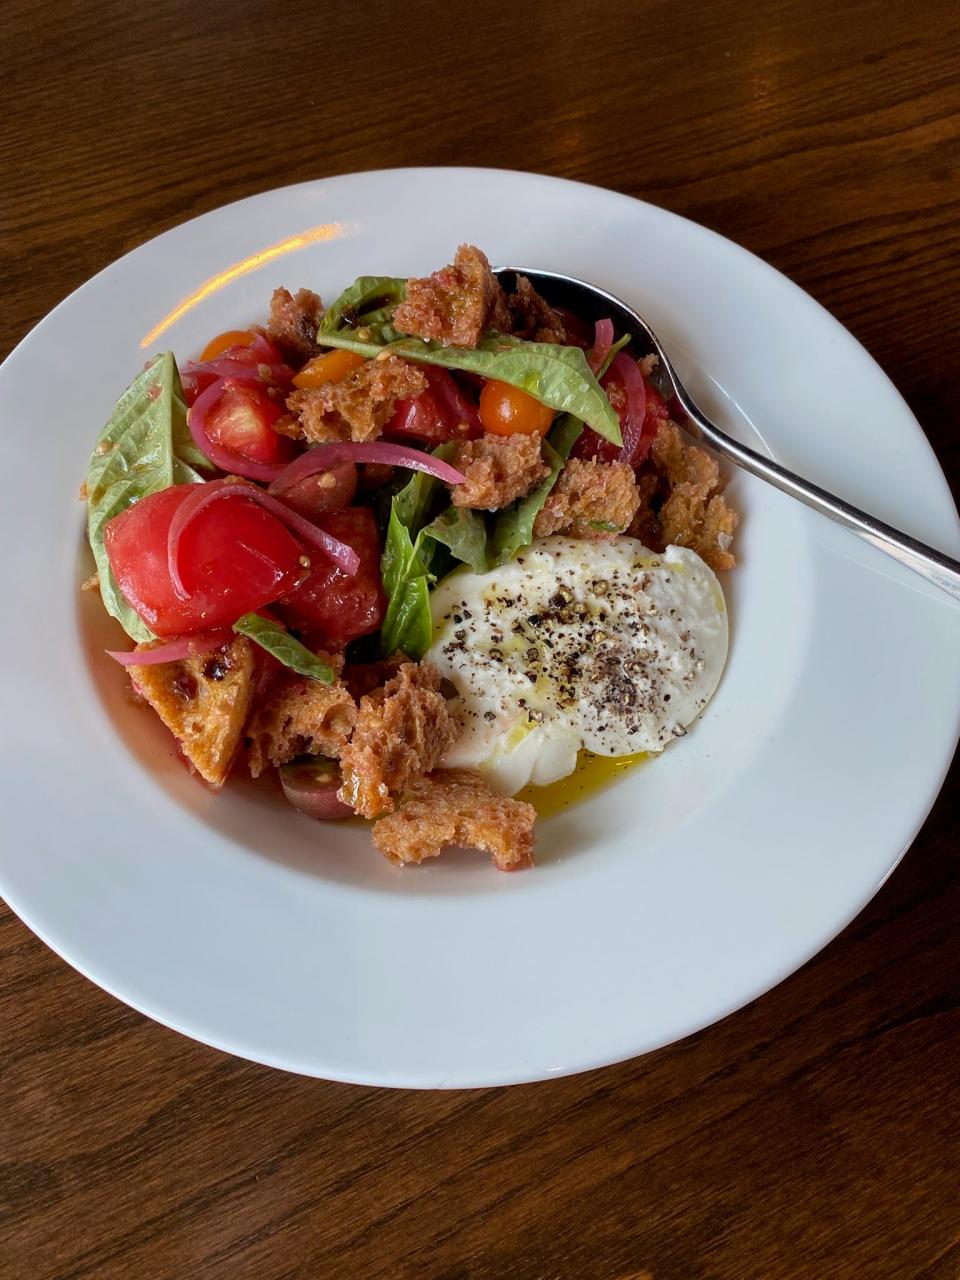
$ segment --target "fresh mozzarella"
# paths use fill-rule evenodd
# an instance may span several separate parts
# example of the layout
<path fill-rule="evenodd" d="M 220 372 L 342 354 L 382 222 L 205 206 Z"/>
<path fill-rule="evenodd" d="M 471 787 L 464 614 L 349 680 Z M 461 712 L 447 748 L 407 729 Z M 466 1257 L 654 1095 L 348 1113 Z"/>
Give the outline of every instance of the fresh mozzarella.
<path fill-rule="evenodd" d="M 715 575 L 694 551 L 672 546 L 659 556 L 627 536 L 604 542 L 554 536 L 534 543 L 511 562 L 483 575 L 459 570 L 441 582 L 432 595 L 433 643 L 427 656 L 455 688 L 463 732 L 445 758 L 444 765 L 479 769 L 497 789 L 512 795 L 529 782 L 545 785 L 572 773 L 581 747 L 607 758 L 661 750 L 672 738 L 683 735 L 715 691 L 727 656 L 728 630 L 724 597 Z"/>

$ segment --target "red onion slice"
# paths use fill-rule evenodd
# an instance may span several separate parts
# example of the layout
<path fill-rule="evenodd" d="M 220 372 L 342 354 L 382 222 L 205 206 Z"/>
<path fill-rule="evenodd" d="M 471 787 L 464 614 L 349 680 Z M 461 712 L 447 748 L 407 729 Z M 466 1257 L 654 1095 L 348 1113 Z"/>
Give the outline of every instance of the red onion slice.
<path fill-rule="evenodd" d="M 213 441 L 206 428 L 207 417 L 222 395 L 226 380 L 221 378 L 203 391 L 188 411 L 187 422 L 194 443 L 208 459 L 223 471 L 248 479 L 268 483 L 278 477 L 284 470 L 287 464 L 258 462 L 241 456 Z"/>
<path fill-rule="evenodd" d="M 625 461 L 636 467 L 643 458 L 638 455 L 646 409 L 646 389 L 643 377 L 636 362 L 621 351 L 614 359 L 603 382 L 612 376 L 614 380 L 619 380 L 624 391 L 625 405 L 621 426 L 623 443 L 617 460 Z"/>
<path fill-rule="evenodd" d="M 594 343 L 592 348 L 587 354 L 587 361 L 592 371 L 596 374 L 603 364 L 613 343 L 614 331 L 612 319 L 607 318 L 596 321 Z"/>
<path fill-rule="evenodd" d="M 124 666 L 148 666 L 177 661 L 192 657 L 199 656 L 230 643 L 234 638 L 234 634 L 231 630 L 222 628 L 190 636 L 178 638 L 145 651 L 104 651 L 112 658 Z"/>
<path fill-rule="evenodd" d="M 308 545 L 322 551 L 345 573 L 352 576 L 358 572 L 360 562 L 358 555 L 351 547 L 332 536 L 292 510 L 283 503 L 252 485 L 236 483 L 227 479 L 196 486 L 196 491 L 188 495 L 177 510 L 169 528 L 167 546 L 168 569 L 175 592 L 183 600 L 191 595 L 183 583 L 180 561 L 180 551 L 183 535 L 202 510 L 218 499 L 237 496 L 256 502 L 276 518 Z"/>
<path fill-rule="evenodd" d="M 281 360 L 281 355 L 275 346 L 261 333 L 254 332 L 254 337 L 248 348 L 258 361 L 269 364 L 278 364 Z"/>
<path fill-rule="evenodd" d="M 425 452 L 405 446 L 382 442 L 335 442 L 315 445 L 286 466 L 270 485 L 270 493 L 280 495 L 298 481 L 317 472 L 329 470 L 346 462 L 383 464 L 403 467 L 430 475 L 448 484 L 455 485 L 464 482 L 464 475 L 449 464 Z"/>
<path fill-rule="evenodd" d="M 223 356 L 203 362 L 188 362 L 184 364 L 182 371 L 185 376 L 193 376 L 206 374 L 241 381 L 276 384 L 289 382 L 293 376 L 293 370 L 286 365 L 267 362 L 253 363 Z"/>

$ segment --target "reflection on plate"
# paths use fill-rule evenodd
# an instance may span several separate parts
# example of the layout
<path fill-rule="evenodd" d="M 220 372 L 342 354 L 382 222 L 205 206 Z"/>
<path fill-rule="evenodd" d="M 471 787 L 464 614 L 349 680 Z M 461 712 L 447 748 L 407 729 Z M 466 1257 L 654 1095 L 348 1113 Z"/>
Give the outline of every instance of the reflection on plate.
<path fill-rule="evenodd" d="M 715 700 L 682 745 L 541 824 L 538 871 L 508 878 L 475 855 L 458 854 L 403 872 L 372 856 L 364 829 L 313 825 L 250 786 L 214 798 L 185 775 L 162 728 L 129 704 L 100 651 L 119 637 L 93 600 L 76 595 L 82 514 L 75 498 L 89 443 L 145 354 L 165 346 L 191 353 L 209 334 L 261 316 L 274 285 L 310 285 L 329 298 L 360 271 L 422 273 L 471 240 L 498 258 L 571 273 L 619 293 L 650 318 L 703 407 L 735 434 L 880 516 L 955 555 L 960 546 L 956 510 L 926 440 L 888 380 L 850 336 L 802 292 L 747 253 L 691 223 L 613 193 L 533 175 L 446 169 L 352 175 L 269 193 L 205 216 L 152 241 L 93 279 L 37 327 L 0 370 L 0 399 L 16 476 L 0 517 L 7 546 L 17 547 L 4 627 L 3 704 L 17 731 L 4 742 L 0 892 L 38 934 L 92 980 L 171 1027 L 241 1055 L 305 1073 L 369 1083 L 426 1087 L 500 1084 L 580 1070 L 637 1054 L 704 1026 L 768 988 L 823 946 L 871 896 L 914 836 L 938 789 L 956 740 L 960 707 L 960 611 L 868 547 L 746 476 L 733 480 L 742 566 L 726 579 L 733 627 L 729 665 Z"/>

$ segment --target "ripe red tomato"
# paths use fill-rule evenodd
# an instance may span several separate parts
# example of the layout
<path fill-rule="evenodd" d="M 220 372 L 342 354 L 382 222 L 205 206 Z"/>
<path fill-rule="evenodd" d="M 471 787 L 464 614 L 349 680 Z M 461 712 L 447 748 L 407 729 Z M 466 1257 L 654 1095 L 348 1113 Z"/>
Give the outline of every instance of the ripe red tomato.
<path fill-rule="evenodd" d="M 205 427 L 211 439 L 224 448 L 252 461 L 269 463 L 286 461 L 292 458 L 294 450 L 293 442 L 274 431 L 273 426 L 284 413 L 284 406 L 270 397 L 265 390 L 254 384 L 227 380 L 219 399 L 206 416 Z"/>
<path fill-rule="evenodd" d="M 437 444 L 456 439 L 476 438 L 483 433 L 477 406 L 445 369 L 430 367 L 421 367 L 428 381 L 428 387 L 417 397 L 398 401 L 392 418 L 384 430 L 384 438 L 396 440 L 413 439 L 429 444 Z"/>
<path fill-rule="evenodd" d="M 315 524 L 352 547 L 360 557 L 360 566 L 356 576 L 349 576 L 330 562 L 322 563 L 314 556 L 314 566 L 304 581 L 278 604 L 277 609 L 289 627 L 299 632 L 307 644 L 333 652 L 341 650 L 352 640 L 371 633 L 380 626 L 386 606 L 380 571 L 380 541 L 374 517 L 369 508 L 347 507 L 316 517 Z"/>
<path fill-rule="evenodd" d="M 244 497 L 225 497 L 207 506 L 187 529 L 182 541 L 183 584 L 191 594 L 182 601 L 175 591 L 168 569 L 167 542 L 170 525 L 183 500 L 197 488 L 185 483 L 146 497 L 110 521 L 105 530 L 105 547 L 113 574 L 124 597 L 157 636 L 187 634 L 231 624 L 243 614 L 258 609 L 289 592 L 304 575 L 303 548 L 274 516 Z"/>
<path fill-rule="evenodd" d="M 669 417 L 668 407 L 662 396 L 649 380 L 645 378 L 646 400 L 646 409 L 641 433 L 630 456 L 624 460 L 636 468 L 645 460 L 655 437 L 661 421 Z M 572 449 L 572 456 L 581 459 L 595 459 L 603 462 L 617 460 L 622 450 L 586 426 Z M 618 383 L 608 387 L 610 401 L 621 417 L 623 408 L 622 391 Z"/>

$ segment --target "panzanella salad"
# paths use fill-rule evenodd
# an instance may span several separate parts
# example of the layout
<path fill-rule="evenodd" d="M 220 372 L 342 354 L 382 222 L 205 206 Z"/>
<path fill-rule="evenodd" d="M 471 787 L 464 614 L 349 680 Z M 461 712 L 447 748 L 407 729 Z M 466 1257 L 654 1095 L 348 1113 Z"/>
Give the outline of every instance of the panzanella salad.
<path fill-rule="evenodd" d="M 152 359 L 123 395 L 96 443 L 86 481 L 89 537 L 102 601 L 135 645 L 110 655 L 127 668 L 134 692 L 170 729 L 188 766 L 210 787 L 221 788 L 234 770 L 279 777 L 289 802 L 314 819 L 369 818 L 374 845 L 393 863 L 418 863 L 451 845 L 483 850 L 505 871 L 532 865 L 536 808 L 523 798 L 598 761 L 636 759 L 683 735 L 715 690 L 727 654 L 727 616 L 715 572 L 733 567 L 730 541 L 738 516 L 725 504 L 717 462 L 683 439 L 654 383 L 654 362 L 632 358 L 609 319 L 587 325 L 551 307 L 522 276 L 508 295 L 478 248 L 461 245 L 452 264 L 425 279 L 361 276 L 326 311 L 315 292 L 275 290 L 266 324 L 215 336 L 197 360 Z"/>

